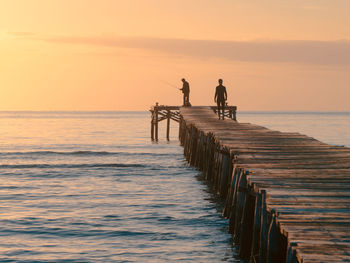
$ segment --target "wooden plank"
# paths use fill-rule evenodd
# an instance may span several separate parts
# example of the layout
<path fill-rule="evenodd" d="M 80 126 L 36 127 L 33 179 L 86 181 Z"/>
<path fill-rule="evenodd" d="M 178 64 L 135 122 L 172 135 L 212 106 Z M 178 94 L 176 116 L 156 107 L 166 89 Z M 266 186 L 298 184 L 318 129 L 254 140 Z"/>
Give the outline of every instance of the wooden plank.
<path fill-rule="evenodd" d="M 230 120 L 219 120 L 209 107 L 193 107 L 189 108 L 179 108 L 183 122 L 179 137 L 185 148 L 185 155 L 190 155 L 199 162 L 193 162 L 206 173 L 206 177 L 213 182 L 222 180 L 222 165 L 226 165 L 221 155 L 226 155 L 232 158 L 232 175 L 225 175 L 234 181 L 226 180 L 231 188 L 221 193 L 222 183 L 214 186 L 226 201 L 227 210 L 226 214 L 230 219 L 231 230 L 237 242 L 237 237 L 242 236 L 240 227 L 247 233 L 249 226 L 254 226 L 251 231 L 260 231 L 260 234 L 253 232 L 249 234 L 254 244 L 249 245 L 246 240 L 238 240 L 238 245 L 243 245 L 242 256 L 250 255 L 251 260 L 262 262 L 267 260 L 280 259 L 281 255 L 276 249 L 281 250 L 285 245 L 275 246 L 279 241 L 286 245 L 288 250 L 286 258 L 292 262 L 350 262 L 350 149 L 345 147 L 326 144 L 308 136 L 297 133 L 290 133 L 275 131 L 257 125 L 246 123 L 240 123 Z M 260 192 L 266 195 L 258 213 L 251 214 L 251 196 L 259 196 Z M 251 215 L 255 217 L 254 222 L 244 223 L 239 221 Z M 243 177 L 246 183 L 242 185 L 234 182 Z M 191 134 L 184 127 L 191 128 Z M 234 176 L 239 170 L 240 176 Z M 288 242 L 283 241 L 284 237 Z M 270 245 L 265 244 L 270 241 Z"/>

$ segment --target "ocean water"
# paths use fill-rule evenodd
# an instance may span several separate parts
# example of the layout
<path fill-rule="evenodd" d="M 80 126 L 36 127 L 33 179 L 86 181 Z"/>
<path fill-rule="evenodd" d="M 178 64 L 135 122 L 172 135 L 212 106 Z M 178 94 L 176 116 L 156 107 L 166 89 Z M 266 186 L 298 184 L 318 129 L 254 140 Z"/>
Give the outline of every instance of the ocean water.
<path fill-rule="evenodd" d="M 177 138 L 178 128 L 176 123 L 172 123 L 170 142 L 165 141 L 164 121 L 160 128 L 160 142 L 150 141 L 150 114 L 146 112 L 0 112 L 0 262 L 192 262 L 239 262 L 230 236 L 227 232 L 228 221 L 221 217 L 222 206 L 206 183 L 202 180 L 201 173 L 187 164 Z M 301 132 L 331 144 L 350 146 L 350 113 L 264 113 L 244 112 L 238 114 L 238 121 L 255 123 L 277 130 Z"/>
<path fill-rule="evenodd" d="M 227 232 L 227 220 L 221 217 L 222 206 L 218 203 L 210 189 L 201 178 L 201 173 L 189 166 L 184 159 L 183 150 L 178 141 L 178 126 L 172 122 L 171 142 L 164 141 L 165 129 L 160 127 L 160 143 L 152 143 L 150 139 L 150 114 L 145 112 L 0 112 L 0 262 L 192 262 L 239 262 L 235 257 L 236 253 L 232 245 L 231 237 Z"/>
<path fill-rule="evenodd" d="M 247 122 L 257 124 L 272 129 L 287 132 L 298 132 L 312 137 L 323 142 L 334 145 L 350 147 L 350 112 L 242 112 L 238 114 L 238 121 L 243 122 Z"/>

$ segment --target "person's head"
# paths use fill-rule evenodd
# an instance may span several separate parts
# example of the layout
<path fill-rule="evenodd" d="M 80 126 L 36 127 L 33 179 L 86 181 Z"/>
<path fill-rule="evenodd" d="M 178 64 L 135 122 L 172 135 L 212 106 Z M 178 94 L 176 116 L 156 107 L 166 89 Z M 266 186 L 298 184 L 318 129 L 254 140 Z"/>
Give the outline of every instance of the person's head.
<path fill-rule="evenodd" d="M 218 81 L 220 85 L 224 82 L 222 81 L 224 80 L 220 79 Z"/>
<path fill-rule="evenodd" d="M 182 82 L 185 82 L 186 81 L 183 77 L 182 80 Z"/>

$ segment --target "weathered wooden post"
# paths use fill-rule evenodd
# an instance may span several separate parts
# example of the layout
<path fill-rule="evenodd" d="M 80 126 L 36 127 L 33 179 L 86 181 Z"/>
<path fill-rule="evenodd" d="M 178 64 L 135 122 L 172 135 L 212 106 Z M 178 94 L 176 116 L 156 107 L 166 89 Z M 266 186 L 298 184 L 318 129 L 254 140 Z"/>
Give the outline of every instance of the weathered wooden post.
<path fill-rule="evenodd" d="M 268 228 L 269 226 L 268 221 L 268 217 L 266 205 L 266 190 L 261 190 L 261 223 L 260 238 L 259 257 L 259 263 L 266 263 L 267 257 Z"/>
<path fill-rule="evenodd" d="M 239 251 L 239 255 L 245 260 L 249 260 L 251 256 L 252 246 L 253 242 L 254 228 L 255 211 L 256 201 L 256 194 L 254 191 L 254 187 L 248 187 L 248 188 L 242 213 L 241 225 L 241 229 L 239 231 L 241 232 L 239 244 L 240 244 Z"/>
<path fill-rule="evenodd" d="M 154 110 L 151 110 L 151 139 L 154 140 Z"/>
<path fill-rule="evenodd" d="M 257 193 L 256 199 L 255 212 L 254 216 L 255 216 L 254 220 L 253 235 L 252 245 L 251 254 L 251 259 L 256 261 L 253 262 L 259 262 L 259 258 L 260 254 L 259 253 L 260 249 L 260 245 L 261 225 L 261 214 L 262 200 L 262 196 L 261 192 L 256 191 Z"/>
<path fill-rule="evenodd" d="M 155 124 L 154 122 L 155 128 L 155 138 L 158 142 L 158 103 L 157 101 L 155 108 Z"/>
<path fill-rule="evenodd" d="M 182 116 L 180 116 L 179 123 L 179 135 L 178 136 L 181 143 L 182 146 L 182 138 L 183 134 L 182 133 L 183 125 L 183 121 Z"/>
<path fill-rule="evenodd" d="M 167 113 L 167 135 L 166 133 L 167 140 L 169 140 L 170 126 L 170 111 L 168 108 Z"/>

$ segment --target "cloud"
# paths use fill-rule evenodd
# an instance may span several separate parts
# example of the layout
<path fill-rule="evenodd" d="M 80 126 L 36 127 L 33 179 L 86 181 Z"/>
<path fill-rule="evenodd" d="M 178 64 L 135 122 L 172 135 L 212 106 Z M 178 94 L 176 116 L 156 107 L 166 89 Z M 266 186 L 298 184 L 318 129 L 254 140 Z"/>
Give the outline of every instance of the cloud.
<path fill-rule="evenodd" d="M 132 48 L 150 50 L 163 52 L 174 55 L 179 55 L 204 59 L 208 59 L 212 58 L 236 61 L 261 62 L 276 62 L 299 63 L 326 65 L 350 65 L 350 40 L 328 41 L 308 41 L 304 40 L 292 41 L 287 40 L 273 41 L 231 41 L 209 40 L 174 39 L 158 38 L 134 37 L 90 37 L 68 36 L 48 36 L 40 37 L 36 35 L 27 35 L 27 39 L 58 43 L 88 45 L 94 45 L 110 47 Z"/>
<path fill-rule="evenodd" d="M 17 37 L 24 37 L 35 36 L 36 34 L 32 32 L 8 32 L 9 35 Z"/>
<path fill-rule="evenodd" d="M 324 7 L 315 5 L 305 5 L 301 7 L 302 9 L 309 10 L 319 11 L 323 9 L 324 9 Z"/>

